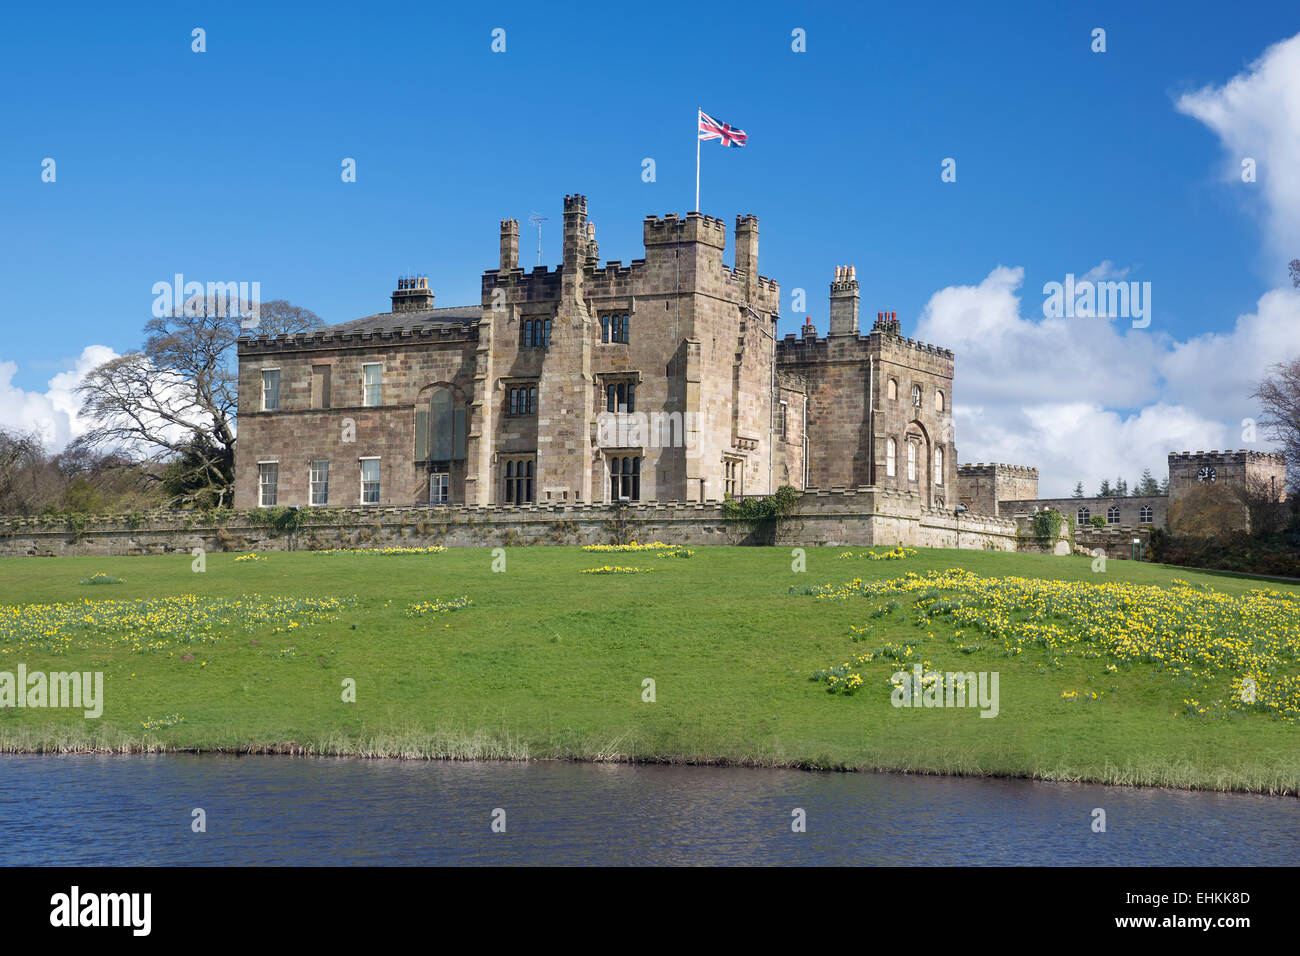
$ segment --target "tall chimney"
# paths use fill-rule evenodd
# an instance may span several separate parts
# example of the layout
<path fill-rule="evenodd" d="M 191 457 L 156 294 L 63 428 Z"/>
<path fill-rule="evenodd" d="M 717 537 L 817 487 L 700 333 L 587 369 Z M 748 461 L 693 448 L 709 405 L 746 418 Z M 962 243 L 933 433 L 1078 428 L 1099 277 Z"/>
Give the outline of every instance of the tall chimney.
<path fill-rule="evenodd" d="M 830 322 L 829 335 L 859 335 L 859 318 L 860 300 L 859 287 L 854 266 L 837 267 L 835 280 L 831 283 L 830 296 Z"/>
<path fill-rule="evenodd" d="M 563 268 L 568 269 L 579 269 L 584 265 L 587 258 L 588 246 L 586 197 L 579 194 L 565 195 L 563 218 Z"/>
<path fill-rule="evenodd" d="M 500 225 L 500 272 L 504 273 L 518 269 L 519 235 L 519 224 L 517 219 L 502 219 Z"/>

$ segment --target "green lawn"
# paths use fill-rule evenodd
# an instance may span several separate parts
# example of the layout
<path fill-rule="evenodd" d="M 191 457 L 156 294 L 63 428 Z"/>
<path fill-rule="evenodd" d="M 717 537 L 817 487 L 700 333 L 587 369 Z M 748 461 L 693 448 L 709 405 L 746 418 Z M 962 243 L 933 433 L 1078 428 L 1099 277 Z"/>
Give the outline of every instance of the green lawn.
<path fill-rule="evenodd" d="M 1300 723 L 1260 709 L 1230 707 L 1232 669 L 1175 671 L 1152 662 L 1117 660 L 1094 643 L 1080 642 L 1071 651 L 1030 643 L 1011 656 L 1001 638 L 937 615 L 917 627 L 919 598 L 931 605 L 945 590 L 821 600 L 793 589 L 958 568 L 978 575 L 1173 587 L 1177 577 L 1231 610 L 1252 592 L 1300 595 L 1294 586 L 1117 560 L 1095 575 L 1087 558 L 926 549 L 896 562 L 837 558 L 843 548 L 807 549 L 807 572 L 793 573 L 790 549 L 710 547 L 683 559 L 644 553 L 591 554 L 572 547 L 508 548 L 505 573 L 494 573 L 487 548 L 399 556 L 270 552 L 263 561 L 236 562 L 235 554 L 209 554 L 202 575 L 191 571 L 191 557 L 0 559 L 0 671 L 104 671 L 104 716 L 92 721 L 73 710 L 0 708 L 0 750 L 190 749 L 426 756 L 669 760 L 1032 776 L 1048 779 L 1296 793 L 1300 790 Z M 895 708 L 887 681 L 897 665 L 881 658 L 857 666 L 864 684 L 853 696 L 829 692 L 813 673 L 904 642 L 937 668 L 1000 673 L 999 715 L 987 720 L 975 709 Z M 152 600 L 186 595 L 197 599 L 150 609 L 118 608 L 41 609 L 60 602 Z M 1283 621 L 1277 680 L 1300 680 L 1295 632 Z M 410 604 L 470 597 L 468 607 L 411 617 Z M 654 569 L 648 573 L 600 576 L 579 571 L 608 564 Z M 121 584 L 79 585 L 97 571 L 121 578 Z M 344 679 L 356 680 L 356 703 L 342 701 Z M 655 702 L 641 700 L 645 678 L 655 681 Z M 855 641 L 850 628 L 870 625 L 869 637 Z M 1054 625 L 1065 631 L 1083 624 L 1063 616 Z M 870 617 L 893 600 L 897 609 Z"/>

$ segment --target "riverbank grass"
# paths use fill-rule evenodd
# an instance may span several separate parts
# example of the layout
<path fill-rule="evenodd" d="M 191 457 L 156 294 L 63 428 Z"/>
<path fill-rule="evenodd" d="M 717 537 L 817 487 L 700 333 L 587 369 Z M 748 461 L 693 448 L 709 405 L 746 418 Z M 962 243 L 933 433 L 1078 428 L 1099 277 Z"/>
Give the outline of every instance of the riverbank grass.
<path fill-rule="evenodd" d="M 204 750 L 456 758 L 643 760 L 1025 776 L 1044 779 L 1296 794 L 1300 789 L 1300 587 L 1116 560 L 1095 574 L 1088 558 L 924 549 L 883 560 L 885 549 L 808 548 L 802 573 L 789 549 L 704 547 L 665 561 L 650 551 L 613 555 L 570 547 L 507 548 L 397 554 L 269 552 L 256 562 L 210 553 L 203 573 L 192 572 L 189 555 L 118 558 L 0 559 L 0 673 L 103 672 L 103 715 L 89 720 L 76 708 L 0 707 L 0 751 Z M 923 690 L 931 673 L 998 673 L 997 717 L 983 718 L 978 707 L 898 707 L 893 675 L 921 664 Z M 99 573 L 119 579 L 110 589 L 87 588 L 82 582 Z M 651 573 L 582 573 L 607 567 L 635 567 Z"/>

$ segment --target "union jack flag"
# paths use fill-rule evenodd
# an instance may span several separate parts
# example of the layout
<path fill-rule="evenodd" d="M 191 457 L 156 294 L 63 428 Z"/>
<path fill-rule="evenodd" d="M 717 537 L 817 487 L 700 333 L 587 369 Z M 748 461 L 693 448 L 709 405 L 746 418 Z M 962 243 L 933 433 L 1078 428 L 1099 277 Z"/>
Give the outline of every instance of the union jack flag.
<path fill-rule="evenodd" d="M 706 140 L 718 139 L 726 147 L 735 146 L 742 147 L 746 145 L 747 135 L 744 131 L 733 127 L 728 124 L 719 122 L 701 111 L 699 113 L 699 140 Z"/>

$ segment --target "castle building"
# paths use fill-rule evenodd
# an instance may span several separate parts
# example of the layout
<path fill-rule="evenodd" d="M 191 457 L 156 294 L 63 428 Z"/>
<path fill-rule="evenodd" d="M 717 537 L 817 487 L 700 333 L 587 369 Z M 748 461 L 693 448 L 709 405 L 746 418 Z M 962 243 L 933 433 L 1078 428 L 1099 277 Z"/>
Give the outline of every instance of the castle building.
<path fill-rule="evenodd" d="M 1004 464 L 959 465 L 960 499 L 972 512 L 1000 516 L 1012 516 L 1049 508 L 1056 510 L 1079 527 L 1100 521 L 1107 527 L 1170 527 L 1170 509 L 1199 489 L 1228 489 L 1249 487 L 1253 492 L 1281 502 L 1286 498 L 1286 460 L 1283 454 L 1245 450 L 1231 451 L 1172 452 L 1168 454 L 1168 491 L 1164 494 L 1135 496 L 1039 498 L 1037 490 L 1038 473 L 1036 468 Z"/>
<path fill-rule="evenodd" d="M 425 275 L 400 278 L 387 311 L 298 336 L 240 338 L 235 506 L 533 505 L 627 501 L 704 501 L 771 492 L 783 484 L 802 489 L 868 486 L 912 494 L 920 508 L 951 508 L 957 499 L 957 459 L 951 422 L 953 353 L 902 337 L 896 313 L 879 312 L 870 332 L 860 330 L 860 294 L 854 266 L 837 266 L 831 288 L 828 333 L 819 338 L 810 318 L 799 335 L 775 336 L 780 310 L 779 285 L 758 273 L 759 220 L 750 214 L 735 218 L 733 266 L 724 263 L 726 228 L 722 221 L 696 212 L 644 220 L 644 259 L 601 262 L 584 195 L 564 197 L 562 262 L 558 268 L 520 268 L 518 221 L 500 222 L 498 267 L 482 273 L 479 303 L 440 309 Z"/>

